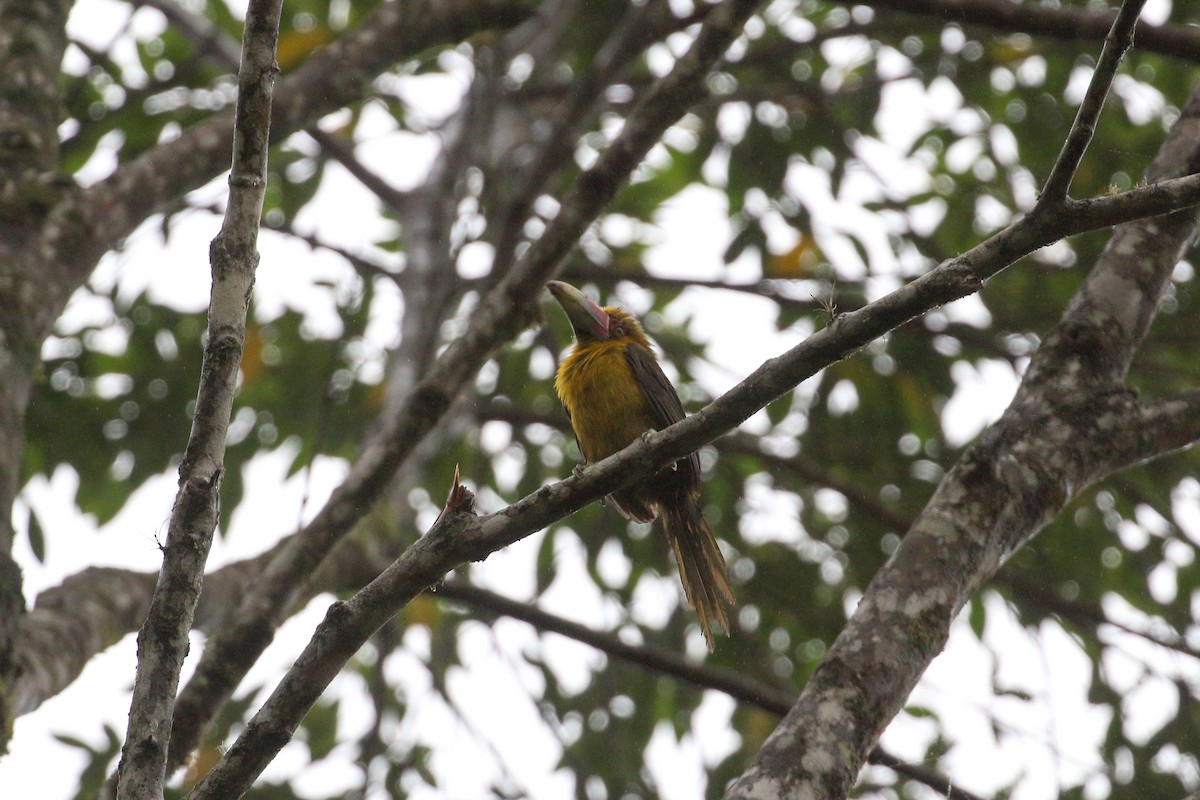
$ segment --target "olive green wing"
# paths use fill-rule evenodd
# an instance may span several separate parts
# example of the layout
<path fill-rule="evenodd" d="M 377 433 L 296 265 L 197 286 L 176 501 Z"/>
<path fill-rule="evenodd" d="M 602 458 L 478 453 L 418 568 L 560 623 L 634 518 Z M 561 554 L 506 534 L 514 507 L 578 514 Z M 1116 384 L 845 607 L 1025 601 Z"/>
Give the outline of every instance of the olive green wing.
<path fill-rule="evenodd" d="M 590 463 L 578 435 L 574 427 L 574 422 L 570 410 L 565 403 L 560 403 L 567 417 L 577 444 L 577 447 L 585 463 Z"/>
<path fill-rule="evenodd" d="M 635 380 L 647 403 L 655 420 L 655 429 L 660 430 L 685 418 L 686 414 L 678 395 L 651 352 L 637 344 L 631 344 L 625 351 L 625 355 Z M 695 480 L 699 480 L 700 468 L 698 455 L 694 452 L 677 462 L 679 466 L 687 465 L 694 474 Z"/>

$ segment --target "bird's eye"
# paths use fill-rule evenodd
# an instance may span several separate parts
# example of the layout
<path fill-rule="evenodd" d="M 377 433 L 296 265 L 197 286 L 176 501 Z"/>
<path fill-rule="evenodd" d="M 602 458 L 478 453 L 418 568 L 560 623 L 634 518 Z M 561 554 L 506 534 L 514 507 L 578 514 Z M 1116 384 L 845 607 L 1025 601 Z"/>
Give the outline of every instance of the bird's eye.
<path fill-rule="evenodd" d="M 625 333 L 625 328 L 621 325 L 615 326 L 613 331 L 614 335 L 619 336 L 623 336 Z"/>

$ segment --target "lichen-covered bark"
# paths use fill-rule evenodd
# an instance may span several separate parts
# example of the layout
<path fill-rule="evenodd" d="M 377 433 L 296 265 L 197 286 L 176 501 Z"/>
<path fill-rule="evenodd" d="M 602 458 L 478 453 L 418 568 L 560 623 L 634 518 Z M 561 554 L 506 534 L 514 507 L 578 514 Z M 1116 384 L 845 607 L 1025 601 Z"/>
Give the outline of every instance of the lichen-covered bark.
<path fill-rule="evenodd" d="M 35 312 L 55 274 L 36 270 L 40 257 L 32 233 L 58 195 L 57 161 L 58 155 L 57 126 L 62 113 L 56 83 L 65 44 L 65 22 L 69 4 L 60 0 L 5 0 L 0 3 L 0 753 L 11 735 L 11 688 L 16 676 L 14 639 L 24 607 L 19 569 L 12 559 L 12 511 L 18 485 L 23 440 L 23 423 L 42 337 L 45 333 Z"/>
<path fill-rule="evenodd" d="M 853 616 L 797 702 L 726 796 L 733 798 L 846 798 L 879 735 L 899 710 L 927 666 L 944 647 L 952 621 L 970 597 L 1018 549 L 1046 525 L 1078 492 L 1114 471 L 1194 442 L 1199 427 L 1195 394 L 1146 408 L 1123 384 L 1129 365 L 1147 330 L 1175 263 L 1198 229 L 1196 209 L 1120 225 L 1061 320 L 1034 359 L 1011 406 L 947 474 L 889 562 L 873 579 Z M 1194 172 L 1200 165 L 1200 92 L 1199 88 L 1148 171 L 1150 181 Z M 1162 413 L 1169 421 L 1165 429 L 1150 430 L 1147 420 Z"/>

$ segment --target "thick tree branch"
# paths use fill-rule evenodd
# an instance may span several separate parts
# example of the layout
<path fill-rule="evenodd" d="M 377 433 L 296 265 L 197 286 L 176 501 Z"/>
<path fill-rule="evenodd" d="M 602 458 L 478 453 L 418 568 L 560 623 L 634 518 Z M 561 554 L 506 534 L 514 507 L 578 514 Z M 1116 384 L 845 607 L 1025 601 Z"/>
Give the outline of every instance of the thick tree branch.
<path fill-rule="evenodd" d="M 1112 390 L 1122 386 L 1129 367 L 1154 318 L 1159 301 L 1177 263 L 1191 243 L 1197 215 L 1193 207 L 1119 225 L 1079 291 L 1073 297 L 1055 331 L 1043 343 L 1022 386 L 1040 386 L 1046 382 L 1066 381 L 1060 391 L 1067 393 L 1079 390 L 1070 381 L 1077 373 L 1095 381 L 1098 388 Z M 1200 184 L 1200 92 L 1198 85 L 1179 119 L 1146 171 L 1150 185 L 1134 191 L 1150 199 L 1161 186 L 1169 194 L 1178 186 Z M 1130 197 L 1127 193 L 1086 202 L 1094 208 L 1113 200 L 1119 205 Z M 1074 201 L 1068 202 L 1072 209 L 1080 206 Z"/>
<path fill-rule="evenodd" d="M 257 235 L 265 192 L 272 91 L 278 68 L 275 57 L 282 0 L 251 0 L 246 18 L 235 122 L 229 201 L 224 224 L 211 246 L 212 286 L 207 336 L 192 429 L 179 471 L 180 487 L 170 519 L 163 565 L 138 641 L 138 663 L 126 739 L 118 772 L 117 796 L 122 800 L 156 800 L 162 796 L 175 695 L 207 559 L 219 513 L 219 493 L 226 440 L 245 337 L 246 314 L 258 262 Z"/>
<path fill-rule="evenodd" d="M 22 479 L 22 457 L 25 440 L 25 416 L 33 385 L 46 317 L 41 313 L 40 298 L 60 277 L 32 246 L 31 225 L 38 224 L 62 192 L 55 170 L 59 158 L 57 127 L 64 109 L 58 87 L 59 71 L 66 46 L 65 26 L 70 4 L 58 2 L 32 3 L 15 0 L 0 0 L 0 281 L 0 753 L 5 751 L 14 726 L 9 687 L 19 676 L 13 654 L 17 646 L 17 629 L 25 609 L 21 571 L 12 555 L 14 543 L 13 507 Z"/>
<path fill-rule="evenodd" d="M 1065 6 L 1049 6 L 1010 0 L 873 0 L 867 4 L 875 8 L 934 18 L 939 21 L 982 26 L 1008 34 L 1020 32 L 1058 39 L 1089 41 L 1103 41 L 1112 27 L 1116 11 Z M 1200 29 L 1185 25 L 1155 25 L 1139 22 L 1134 30 L 1139 49 L 1190 61 L 1200 59 Z"/>
<path fill-rule="evenodd" d="M 1200 442 L 1200 389 L 1184 395 L 1156 402 L 1142 407 L 1139 414 L 1129 421 L 1129 432 L 1140 436 L 1142 441 L 1138 455 L 1142 459 L 1150 459 L 1162 454 L 1189 447 Z"/>
<path fill-rule="evenodd" d="M 156 574 L 94 566 L 66 578 L 61 584 L 40 593 L 32 610 L 22 617 L 17 638 L 20 643 L 14 655 L 21 672 L 13 688 L 14 711 L 19 715 L 33 711 L 45 701 L 70 686 L 94 656 L 116 643 L 127 634 L 137 630 L 144 619 L 156 582 Z M 323 592 L 343 593 L 355 590 L 371 580 L 399 554 L 399 543 L 364 536 L 343 539 L 308 582 L 303 593 L 296 598 L 293 610 Z M 204 576 L 203 589 L 193 620 L 193 630 L 212 635 L 218 632 L 266 566 L 288 544 L 286 539 L 273 548 L 254 557 L 226 565 Z M 181 721 L 175 717 L 172 733 Z"/>
<path fill-rule="evenodd" d="M 1177 257 L 1195 233 L 1195 214 L 1191 211 L 1122 226 L 1055 330 L 1034 359 L 1009 410 L 952 467 L 888 564 L 877 573 L 857 610 L 793 708 L 728 795 L 733 798 L 811 793 L 821 797 L 843 797 L 852 785 L 868 751 L 900 707 L 930 661 L 944 646 L 952 621 L 974 591 L 1063 508 L 1073 496 L 1094 481 L 1148 456 L 1143 437 L 1135 428 L 1143 409 L 1121 383 L 1130 356 L 1150 320 Z M 1198 92 L 1159 153 L 1186 154 L 1181 169 L 1189 169 L 1200 147 L 1193 128 L 1200 105 Z M 1139 291 L 1125 297 L 1133 276 L 1140 276 Z M 1150 232 L 1161 241 L 1147 248 Z M 1053 202 L 1036 207 L 1028 219 Z"/>

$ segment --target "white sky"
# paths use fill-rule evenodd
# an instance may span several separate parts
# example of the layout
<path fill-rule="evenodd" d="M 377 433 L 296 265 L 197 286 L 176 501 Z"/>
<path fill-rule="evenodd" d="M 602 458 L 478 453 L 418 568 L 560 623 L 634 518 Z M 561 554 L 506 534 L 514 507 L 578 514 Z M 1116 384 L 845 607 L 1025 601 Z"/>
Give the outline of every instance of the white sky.
<path fill-rule="evenodd" d="M 1090 673 L 1083 651 L 1058 627 L 1047 622 L 1033 639 L 1015 625 L 1001 600 L 987 600 L 986 648 L 960 619 L 946 652 L 933 663 L 909 703 L 936 710 L 956 744 L 950 759 L 965 788 L 987 795 L 1025 775 L 1013 796 L 1017 800 L 1040 800 L 1062 783 L 1076 783 L 1097 766 L 1095 747 L 1108 720 L 1085 700 Z M 469 624 L 460 638 L 465 668 L 451 671 L 448 690 L 463 719 L 431 695 L 429 676 L 417 658 L 402 652 L 389 657 L 386 668 L 414 702 L 414 714 L 387 732 L 399 750 L 418 740 L 435 747 L 433 767 L 448 782 L 438 794 L 414 792 L 413 797 L 479 797 L 501 760 L 513 781 L 538 799 L 566 796 L 574 779 L 553 769 L 560 746 L 529 697 L 539 695 L 541 676 L 523 663 L 522 652 L 537 641 L 525 624 L 503 619 L 494 628 Z M 93 661 L 69 689 L 17 721 L 10 754 L 0 762 L 0 783 L 7 795 L 55 800 L 72 798 L 85 761 L 76 750 L 54 739 L 60 733 L 101 745 L 106 724 L 123 733 L 134 666 L 132 634 Z M 174 492 L 174 475 L 163 475 L 139 488 L 119 517 L 101 528 L 74 509 L 75 475 L 62 468 L 48 480 L 34 480 L 22 495 L 16 516 L 21 529 L 32 504 L 46 527 L 47 559 L 39 564 L 18 536 L 28 598 L 89 565 L 110 565 L 156 571 L 160 560 L 155 538 L 162 535 Z M 181 216 L 165 244 L 152 221 L 131 238 L 122 252 L 105 257 L 93 281 L 99 287 L 118 285 L 123 298 L 148 290 L 154 299 L 195 310 L 208 302 L 207 246 L 220 220 L 200 213 Z M 288 480 L 285 452 L 256 457 L 246 470 L 246 500 L 214 547 L 211 563 L 215 567 L 260 552 L 315 511 L 344 472 L 345 464 L 329 458 Z M 759 277 L 749 258 L 728 267 L 719 261 L 729 236 L 723 197 L 715 191 L 692 187 L 665 205 L 658 218 L 657 244 L 646 258 L 654 274 L 738 281 Z M 723 319 L 737 317 L 740 337 L 712 336 L 702 380 L 708 392 L 723 392 L 762 360 L 797 343 L 805 330 L 776 331 L 769 302 L 742 294 L 690 291 L 668 313 L 701 321 L 718 301 Z M 286 307 L 304 310 L 317 329 L 338 324 L 332 299 L 317 281 L 348 285 L 353 279 L 337 258 L 264 232 L 255 300 L 257 313 L 270 318 Z M 734 705 L 727 697 L 710 691 L 682 742 L 664 727 L 649 747 L 651 769 L 665 798 L 694 798 L 703 792 L 702 763 L 714 763 L 738 746 L 729 724 Z M 930 120 L 955 121 L 956 91 L 941 82 L 926 94 L 917 84 L 900 82 L 884 97 L 883 110 L 894 139 L 864 149 L 872 168 L 894 177 L 896 190 L 917 190 L 925 176 L 920 167 L 900 154 Z M 850 179 L 840 199 L 830 196 L 816 173 L 800 175 L 814 201 L 814 224 L 826 254 L 852 264 L 859 257 L 840 240 L 845 231 L 865 232 L 875 273 L 900 272 L 878 222 L 860 215 L 855 202 L 874 190 L 865 175 Z M 374 199 L 335 164 L 301 225 L 353 250 L 383 236 Z M 1002 413 L 1019 379 L 1005 362 L 956 366 L 959 389 L 944 410 L 945 433 L 952 444 L 966 442 Z M 613 624 L 625 613 L 587 580 L 581 553 L 569 536 L 555 542 L 561 573 L 542 603 L 564 616 L 590 624 Z M 432 153 L 432 138 L 392 133 L 390 120 L 367 114 L 359 156 L 402 186 L 414 184 Z M 1170 710 L 1159 700 L 1172 690 L 1169 682 L 1140 675 L 1137 660 L 1114 655 L 1106 666 L 1114 676 L 1126 676 L 1130 690 L 1126 725 L 1151 733 Z M 515 597 L 529 596 L 541 533 L 492 556 L 472 573 L 479 583 Z M 245 685 L 269 687 L 305 644 L 329 601 L 319 598 L 286 624 Z M 309 787 L 350 788 L 358 779 L 350 749 L 321 767 L 310 768 L 302 747 L 291 744 L 265 774 L 278 779 L 300 773 Z M 72 30 L 103 49 L 125 24 L 125 6 L 105 0 L 80 0 L 71 17 Z M 559 679 L 582 688 L 599 655 L 578 643 L 549 635 L 540 646 Z M 883 745 L 901 757 L 918 759 L 935 731 L 930 721 L 902 716 L 884 734 Z M 362 733 L 372 714 L 357 677 L 343 676 L 330 688 L 345 704 L 339 727 L 347 735 Z M 629 614 L 651 623 L 680 598 L 672 574 L 640 587 Z M 458 90 L 452 77 L 402 80 L 400 91 L 424 102 L 435 119 Z M 382 350 L 395 340 L 401 299 L 384 293 L 368 335 Z M 796 527 L 776 492 L 752 500 L 767 529 L 788 530 Z M 110 308 L 83 297 L 64 315 L 63 328 L 111 318 Z M 1043 700 L 1037 705 L 994 698 L 992 679 Z M 971 297 L 943 311 L 965 321 L 982 320 L 983 305 Z M 1200 520 L 1200 484 L 1179 491 L 1180 510 Z M 1173 657 L 1166 669 L 1200 686 L 1196 663 Z M 787 250 L 795 235 L 781 222 L 769 224 L 773 248 Z M 133 24 L 138 33 L 158 31 L 157 13 L 143 9 Z M 421 631 L 412 630 L 404 642 L 416 655 L 429 649 Z M 111 158 L 101 153 L 88 168 L 92 180 L 111 169 Z M 993 714 L 1019 736 L 993 737 L 988 716 Z M 198 193 L 211 201 L 224 196 L 223 178 Z M 606 553 L 604 569 L 627 569 L 622 553 Z M 875 294 L 883 294 L 899 280 L 880 278 Z M 623 299 L 636 311 L 641 297 L 631 288 Z M 558 736 L 598 735 L 581 725 Z M 1134 625 L 1142 622 L 1132 609 L 1117 610 Z M 395 174 L 398 151 L 411 173 Z M 688 652 L 703 654 L 698 633 Z"/>

